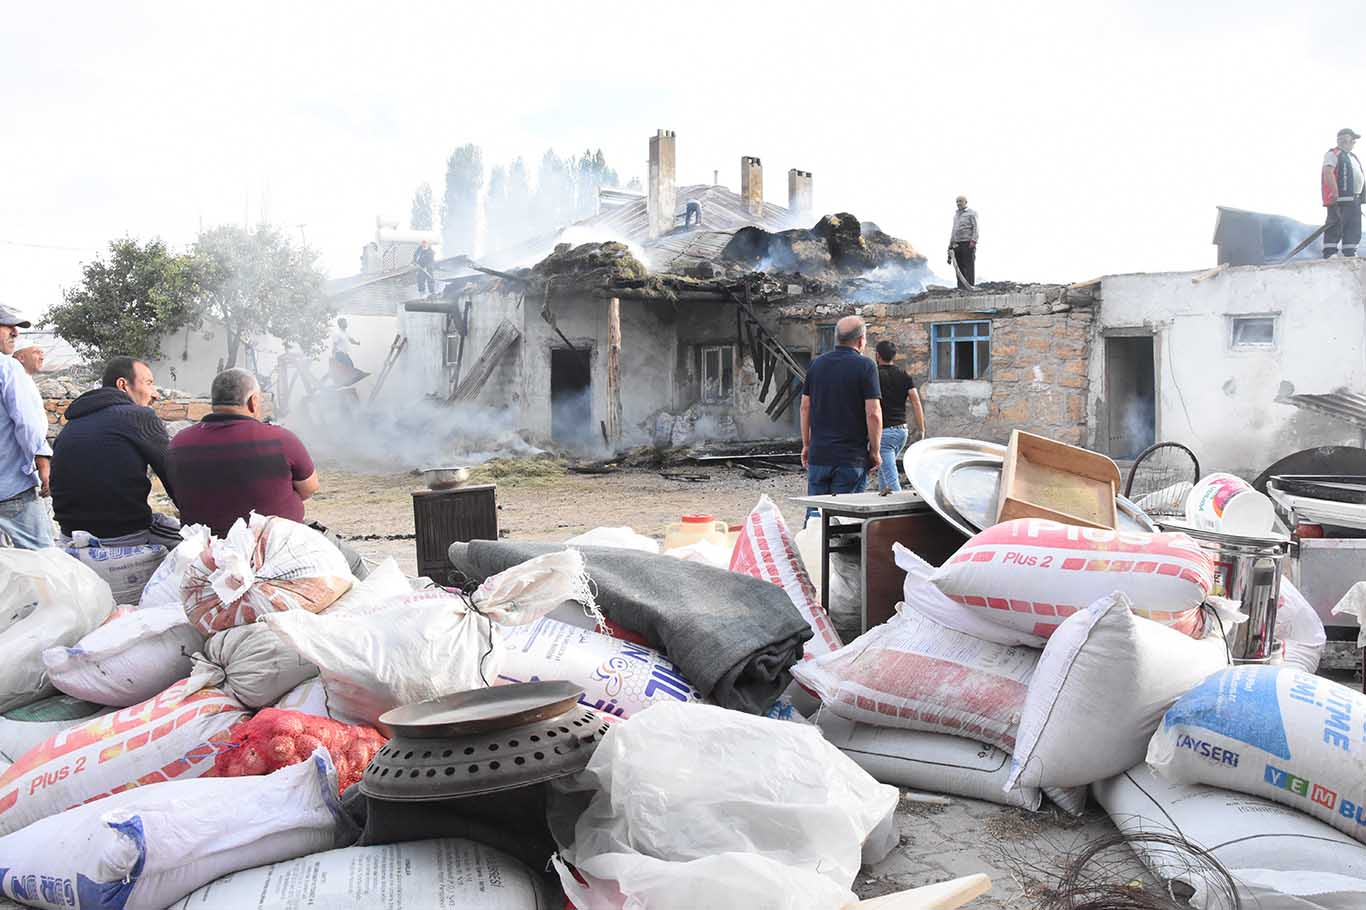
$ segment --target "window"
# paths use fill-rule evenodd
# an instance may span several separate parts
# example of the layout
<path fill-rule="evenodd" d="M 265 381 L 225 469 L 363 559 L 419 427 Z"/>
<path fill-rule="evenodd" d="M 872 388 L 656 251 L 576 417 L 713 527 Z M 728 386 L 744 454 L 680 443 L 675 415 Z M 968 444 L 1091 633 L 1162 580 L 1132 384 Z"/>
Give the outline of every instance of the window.
<path fill-rule="evenodd" d="M 938 380 L 970 380 L 987 378 L 990 365 L 990 321 L 974 322 L 938 323 L 931 326 L 931 378 Z"/>
<path fill-rule="evenodd" d="M 1230 316 L 1230 347 L 1236 351 L 1271 350 L 1276 349 L 1276 316 Z"/>
<path fill-rule="evenodd" d="M 719 345 L 700 348 L 701 402 L 708 404 L 731 402 L 733 395 L 734 367 L 734 345 Z"/>
<path fill-rule="evenodd" d="M 816 354 L 819 355 L 833 350 L 835 346 L 836 334 L 836 324 L 827 324 L 816 326 Z"/>
<path fill-rule="evenodd" d="M 453 367 L 458 361 L 461 341 L 463 337 L 463 323 L 461 317 L 455 314 L 447 314 L 445 318 L 445 331 L 443 355 L 445 367 Z"/>

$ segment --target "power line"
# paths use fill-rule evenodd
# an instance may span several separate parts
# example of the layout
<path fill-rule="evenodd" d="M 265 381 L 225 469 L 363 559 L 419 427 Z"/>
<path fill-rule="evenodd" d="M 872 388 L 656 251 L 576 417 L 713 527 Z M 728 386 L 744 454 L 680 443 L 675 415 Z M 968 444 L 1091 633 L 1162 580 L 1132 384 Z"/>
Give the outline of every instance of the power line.
<path fill-rule="evenodd" d="M 77 247 L 65 246 L 16 241 L 0 239 L 0 244 L 31 248 L 68 251 L 85 252 L 97 252 L 97 248 Z"/>

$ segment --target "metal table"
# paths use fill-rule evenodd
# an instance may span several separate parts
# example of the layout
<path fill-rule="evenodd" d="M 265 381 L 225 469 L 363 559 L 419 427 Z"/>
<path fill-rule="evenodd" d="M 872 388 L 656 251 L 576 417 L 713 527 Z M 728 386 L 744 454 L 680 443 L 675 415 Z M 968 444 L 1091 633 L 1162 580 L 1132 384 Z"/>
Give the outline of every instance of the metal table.
<path fill-rule="evenodd" d="M 829 611 L 830 552 L 862 552 L 861 541 L 864 528 L 862 521 L 848 524 L 832 524 L 831 519 L 837 517 L 867 519 L 904 515 L 930 510 L 929 506 L 919 494 L 911 489 L 885 496 L 875 492 L 790 497 L 790 501 L 820 510 L 822 579 L 820 595 L 822 607 Z M 831 537 L 841 537 L 841 543 L 832 545 Z M 864 628 L 867 625 L 865 604 Z"/>

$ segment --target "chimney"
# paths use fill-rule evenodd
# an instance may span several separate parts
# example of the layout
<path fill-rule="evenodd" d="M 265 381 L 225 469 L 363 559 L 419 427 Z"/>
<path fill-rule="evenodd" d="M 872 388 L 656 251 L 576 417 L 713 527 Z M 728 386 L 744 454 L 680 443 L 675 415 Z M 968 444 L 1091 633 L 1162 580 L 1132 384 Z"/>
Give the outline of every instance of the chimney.
<path fill-rule="evenodd" d="M 674 228 L 676 200 L 676 140 L 674 131 L 661 129 L 649 141 L 649 167 L 648 188 L 646 197 L 649 233 L 649 237 L 653 239 L 670 232 Z"/>
<path fill-rule="evenodd" d="M 751 217 L 760 218 L 763 213 L 763 174 L 761 160 L 756 157 L 744 156 L 741 160 L 741 189 L 740 194 L 746 211 Z"/>
<path fill-rule="evenodd" d="M 719 170 L 714 169 L 713 174 L 713 185 L 719 185 Z"/>
<path fill-rule="evenodd" d="M 792 216 L 800 217 L 809 216 L 812 211 L 813 202 L 812 195 L 812 173 L 791 168 L 788 173 L 788 189 L 789 209 Z"/>

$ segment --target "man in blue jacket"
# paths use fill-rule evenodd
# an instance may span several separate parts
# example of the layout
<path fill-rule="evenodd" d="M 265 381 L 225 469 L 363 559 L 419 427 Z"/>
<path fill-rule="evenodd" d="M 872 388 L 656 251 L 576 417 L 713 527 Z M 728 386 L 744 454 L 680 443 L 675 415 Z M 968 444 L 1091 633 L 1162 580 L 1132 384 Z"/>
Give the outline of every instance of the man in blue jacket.
<path fill-rule="evenodd" d="M 154 376 L 146 363 L 121 355 L 110 360 L 103 371 L 101 387 L 84 393 L 69 406 L 65 415 L 67 422 L 54 443 L 51 470 L 51 486 L 54 511 L 63 536 L 82 530 L 100 539 L 104 546 L 130 546 L 156 542 L 172 548 L 180 542 L 178 522 L 154 514 L 147 500 L 151 489 L 148 468 L 155 472 L 173 499 L 175 495 L 168 477 L 166 455 L 170 440 L 164 425 L 151 406 L 158 398 Z"/>

